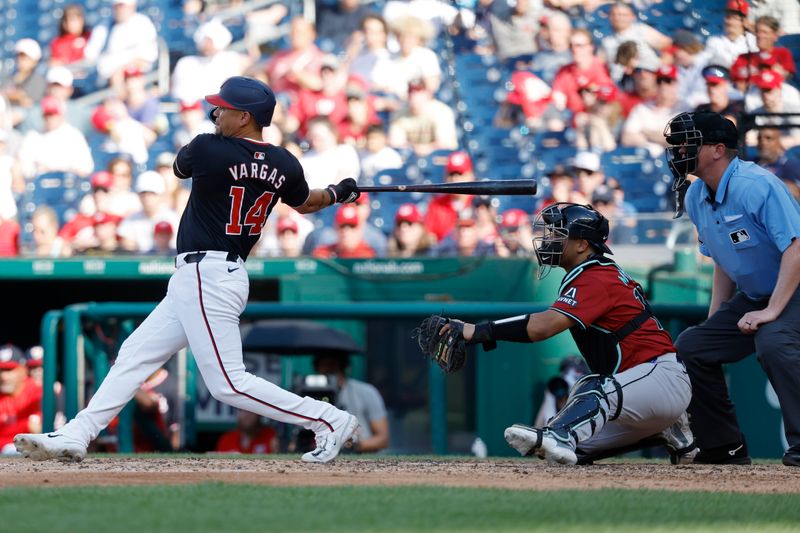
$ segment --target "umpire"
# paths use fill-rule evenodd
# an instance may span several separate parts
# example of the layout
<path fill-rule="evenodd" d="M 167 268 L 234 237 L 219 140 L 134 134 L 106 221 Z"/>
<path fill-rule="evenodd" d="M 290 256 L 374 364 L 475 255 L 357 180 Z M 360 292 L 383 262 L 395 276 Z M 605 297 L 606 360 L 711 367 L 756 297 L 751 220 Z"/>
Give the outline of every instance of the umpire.
<path fill-rule="evenodd" d="M 693 462 L 717 464 L 750 464 L 751 460 L 729 395 L 721 365 L 739 361 L 755 352 L 779 398 L 789 448 L 783 456 L 783 464 L 800 467 L 800 265 L 800 208 L 782 182 L 775 175 L 753 163 L 740 160 L 737 156 L 738 133 L 735 124 L 715 112 L 680 113 L 670 121 L 664 132 L 668 144 L 667 155 L 675 178 L 674 189 L 682 187 L 688 173 L 698 177 L 687 189 L 684 206 L 698 232 L 700 252 L 714 260 L 713 284 L 708 320 L 684 331 L 676 342 L 678 354 L 684 360 L 692 382 L 693 396 L 689 408 L 694 433 L 701 451 Z"/>

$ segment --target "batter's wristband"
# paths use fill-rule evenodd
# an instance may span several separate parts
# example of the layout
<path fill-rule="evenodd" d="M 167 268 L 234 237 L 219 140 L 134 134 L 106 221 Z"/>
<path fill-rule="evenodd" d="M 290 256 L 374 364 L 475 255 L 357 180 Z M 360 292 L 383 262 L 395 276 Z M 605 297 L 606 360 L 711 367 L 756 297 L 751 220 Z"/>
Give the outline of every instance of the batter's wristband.
<path fill-rule="evenodd" d="M 331 201 L 331 205 L 335 204 L 337 200 L 335 191 L 334 191 L 332 186 L 328 186 L 325 190 L 326 190 L 330 197 Z"/>

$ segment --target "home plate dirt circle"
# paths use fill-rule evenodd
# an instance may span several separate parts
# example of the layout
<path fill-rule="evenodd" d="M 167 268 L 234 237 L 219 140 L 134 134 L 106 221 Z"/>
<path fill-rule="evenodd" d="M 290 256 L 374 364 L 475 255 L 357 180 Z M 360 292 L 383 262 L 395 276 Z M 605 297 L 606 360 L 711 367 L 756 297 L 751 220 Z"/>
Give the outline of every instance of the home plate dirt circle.
<path fill-rule="evenodd" d="M 348 485 L 401 486 L 421 485 L 493 488 L 524 490 L 596 489 L 604 488 L 759 493 L 800 493 L 800 470 L 776 464 L 765 464 L 749 466 L 671 465 L 660 463 L 611 463 L 581 467 L 549 466 L 538 460 L 440 460 L 381 457 L 373 459 L 341 457 L 329 465 L 308 464 L 284 458 L 238 458 L 208 456 L 164 458 L 90 456 L 81 463 L 34 462 L 20 458 L 0 458 L 0 487 L 151 485 L 185 484 L 207 482 L 259 484 L 274 486 L 343 486 Z"/>

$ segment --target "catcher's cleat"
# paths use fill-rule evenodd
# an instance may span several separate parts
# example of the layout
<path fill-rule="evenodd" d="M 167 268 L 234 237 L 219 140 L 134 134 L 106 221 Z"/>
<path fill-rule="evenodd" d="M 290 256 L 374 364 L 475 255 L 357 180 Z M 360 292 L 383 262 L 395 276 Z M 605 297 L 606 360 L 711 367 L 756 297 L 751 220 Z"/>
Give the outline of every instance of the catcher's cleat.
<path fill-rule="evenodd" d="M 86 446 L 80 442 L 57 432 L 45 434 L 19 434 L 14 437 L 14 443 L 17 451 L 27 458 L 38 461 L 54 459 L 65 462 L 79 462 L 86 456 Z"/>
<path fill-rule="evenodd" d="M 691 464 L 699 451 L 689 425 L 688 415 L 685 411 L 670 427 L 661 432 L 660 436 L 665 440 L 665 446 L 669 452 L 671 464 Z"/>
<path fill-rule="evenodd" d="M 536 455 L 552 463 L 571 465 L 577 464 L 578 458 L 571 444 L 558 437 L 554 432 L 546 428 L 536 428 L 519 424 L 515 424 L 505 430 L 504 435 L 510 446 L 524 456 Z"/>
<path fill-rule="evenodd" d="M 355 433 L 359 425 L 358 419 L 354 415 L 346 414 L 346 419 L 337 429 L 332 432 L 321 433 L 316 435 L 316 449 L 303 455 L 301 461 L 313 463 L 327 463 L 334 460 L 345 443 L 350 440 Z"/>

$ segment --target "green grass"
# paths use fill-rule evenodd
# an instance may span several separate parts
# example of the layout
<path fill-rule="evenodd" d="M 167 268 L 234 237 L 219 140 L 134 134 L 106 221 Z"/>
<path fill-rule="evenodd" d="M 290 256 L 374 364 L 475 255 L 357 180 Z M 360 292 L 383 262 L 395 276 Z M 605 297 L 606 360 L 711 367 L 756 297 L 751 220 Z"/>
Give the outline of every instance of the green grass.
<path fill-rule="evenodd" d="M 620 490 L 531 492 L 521 491 L 424 487 L 388 487 L 280 488 L 263 486 L 210 483 L 197 485 L 144 487 L 12 489 L 0 490 L 0 530 L 17 533 L 31 531 L 53 533 L 64 531 L 101 533 L 106 531 L 169 532 L 298 532 L 513 531 L 614 531 L 796 531 L 800 520 L 800 496 L 780 495 Z"/>

